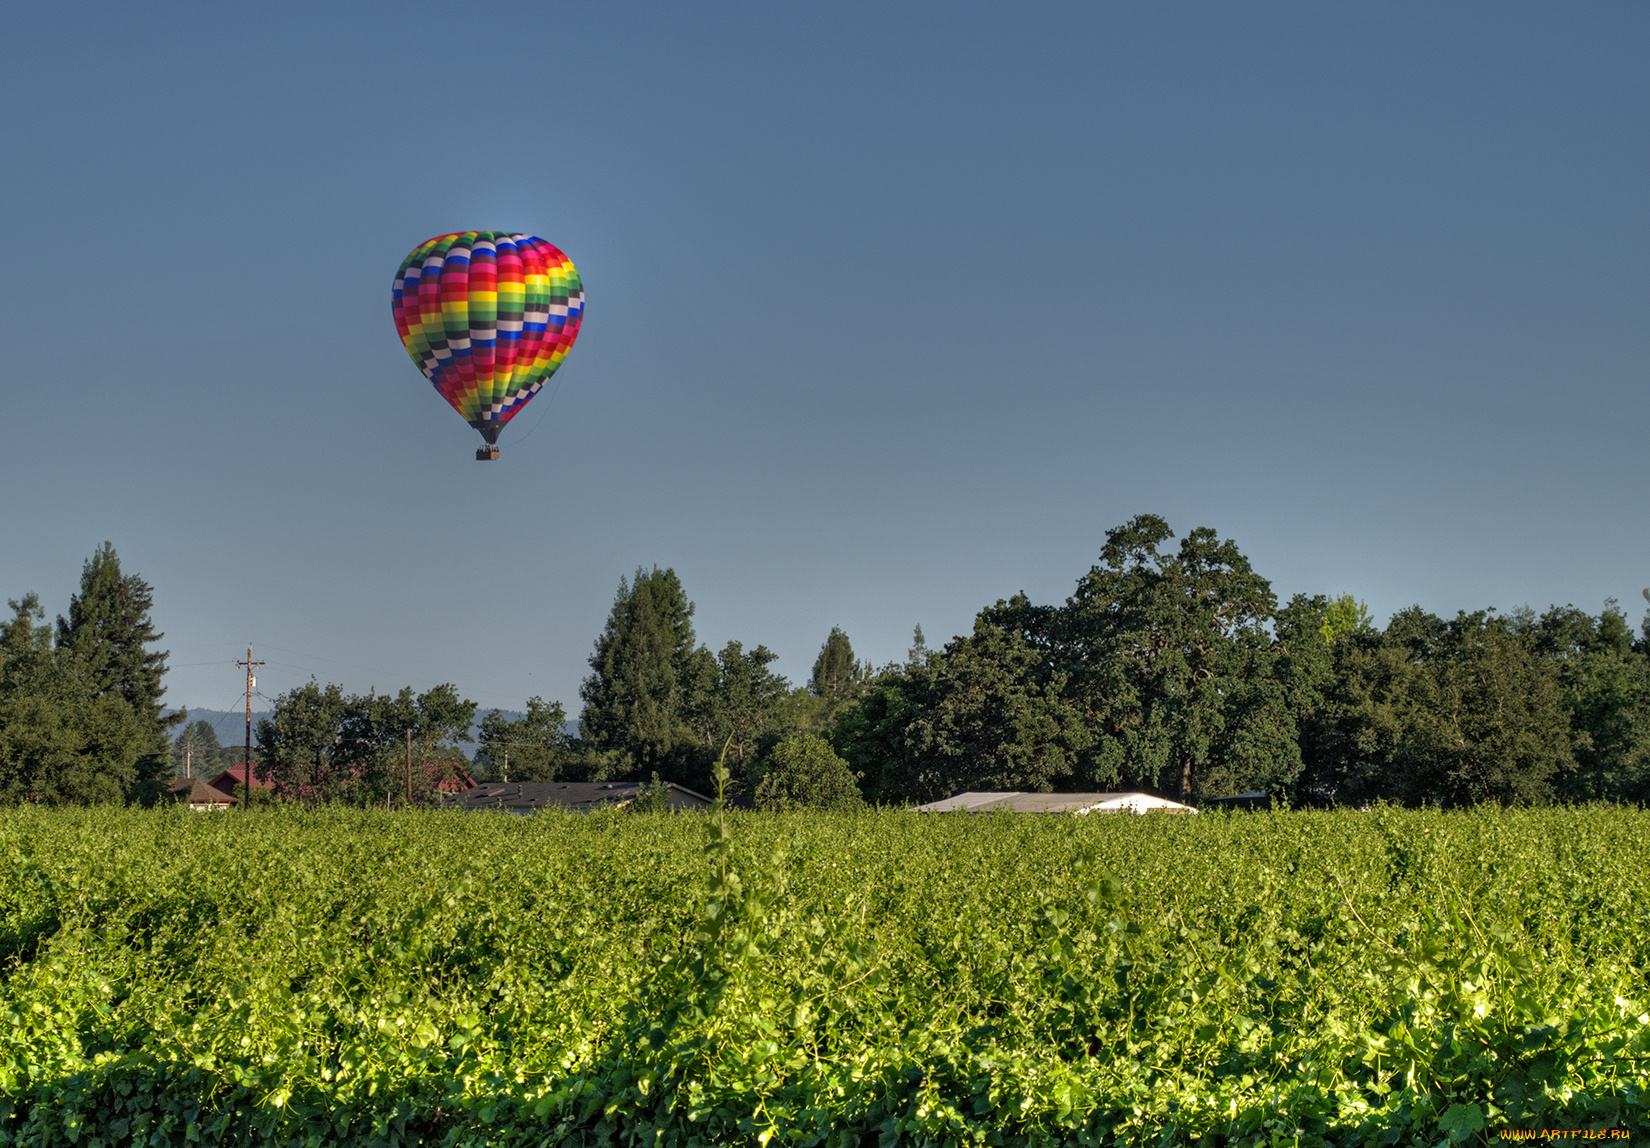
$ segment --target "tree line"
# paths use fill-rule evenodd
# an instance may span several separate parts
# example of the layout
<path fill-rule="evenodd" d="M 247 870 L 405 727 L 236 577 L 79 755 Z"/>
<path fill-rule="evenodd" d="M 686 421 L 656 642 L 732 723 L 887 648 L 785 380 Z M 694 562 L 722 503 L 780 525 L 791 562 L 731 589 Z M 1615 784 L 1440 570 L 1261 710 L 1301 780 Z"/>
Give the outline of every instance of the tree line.
<path fill-rule="evenodd" d="M 1143 514 L 1108 532 L 1099 558 L 1062 604 L 1038 605 L 1019 593 L 981 609 L 970 632 L 930 650 L 918 626 L 906 659 L 876 668 L 856 658 L 848 635 L 833 626 L 801 686 L 772 671 L 773 652 L 732 640 L 714 653 L 694 636 L 693 605 L 673 569 L 641 569 L 621 582 L 582 683 L 576 729 L 561 703 L 531 697 L 523 714 L 486 713 L 449 683 L 418 693 L 352 695 L 314 681 L 283 694 L 257 728 L 256 771 L 278 797 L 367 803 L 406 796 L 410 740 L 415 798 L 461 768 L 480 780 L 670 780 L 708 793 L 718 757 L 728 762 L 738 799 L 769 807 L 925 801 L 967 790 L 1147 790 L 1191 801 L 1260 790 L 1298 804 L 1541 804 L 1558 801 L 1650 801 L 1650 617 L 1636 634 L 1614 601 L 1595 616 L 1573 607 L 1467 611 L 1446 620 L 1413 605 L 1379 628 L 1353 597 L 1297 594 L 1283 605 L 1235 544 L 1202 527 L 1178 539 L 1161 517 Z M 187 724 L 168 748 L 168 730 L 187 721 L 159 705 L 165 658 L 148 618 L 153 592 L 104 546 L 87 563 L 67 615 L 48 627 L 36 594 L 10 603 L 14 617 L 0 629 L 0 799 L 63 802 L 146 800 L 188 760 L 237 761 L 204 723 Z"/>
<path fill-rule="evenodd" d="M 1572 606 L 1462 612 L 1448 620 L 1410 606 L 1379 630 L 1353 597 L 1297 594 L 1283 605 L 1234 542 L 1201 527 L 1178 539 L 1160 516 L 1141 515 L 1109 532 L 1098 560 L 1061 605 L 1037 605 L 1020 593 L 980 610 L 971 632 L 930 651 L 918 627 L 907 659 L 877 669 L 856 661 L 846 634 L 833 628 L 804 687 L 794 688 L 767 668 L 772 654 L 731 642 L 715 656 L 692 640 L 691 605 L 672 570 L 641 572 L 621 587 L 582 689 L 581 747 L 558 760 L 569 771 L 597 760 L 614 776 L 661 775 L 703 785 L 711 758 L 725 744 L 749 795 L 767 778 L 775 749 L 800 736 L 816 736 L 872 802 L 928 801 L 966 790 L 1148 790 L 1190 801 L 1259 790 L 1296 804 L 1403 803 L 1535 805 L 1558 801 L 1650 800 L 1650 618 L 1636 635 L 1614 601 L 1594 617 Z"/>

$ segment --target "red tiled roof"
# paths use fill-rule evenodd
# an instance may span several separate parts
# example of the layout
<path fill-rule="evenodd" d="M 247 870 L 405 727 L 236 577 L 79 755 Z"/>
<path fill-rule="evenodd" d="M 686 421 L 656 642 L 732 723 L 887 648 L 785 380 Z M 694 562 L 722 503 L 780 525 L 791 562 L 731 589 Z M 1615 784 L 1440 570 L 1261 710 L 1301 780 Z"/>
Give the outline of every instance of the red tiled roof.
<path fill-rule="evenodd" d="M 246 784 L 246 765 L 243 763 L 232 766 L 207 783 L 227 795 L 233 796 L 235 787 Z M 272 789 L 271 783 L 258 777 L 256 771 L 260 763 L 253 762 L 252 787 L 258 789 Z"/>
<path fill-rule="evenodd" d="M 467 770 L 468 762 L 464 761 L 422 763 L 422 772 L 426 780 L 434 779 L 434 788 L 441 793 L 461 793 L 477 785 Z M 245 764 L 236 764 L 207 783 L 222 793 L 233 796 L 236 787 L 245 784 Z M 257 776 L 260 763 L 253 762 L 252 786 L 257 789 L 273 789 L 272 783 Z M 362 764 L 341 767 L 358 775 L 365 769 Z M 309 795 L 307 785 L 299 788 L 297 795 L 301 798 Z"/>
<path fill-rule="evenodd" d="M 435 790 L 444 793 L 458 793 L 474 788 L 476 783 L 466 770 L 467 762 L 430 762 L 425 764 L 425 772 L 426 778 L 438 770 L 446 774 L 435 782 Z"/>

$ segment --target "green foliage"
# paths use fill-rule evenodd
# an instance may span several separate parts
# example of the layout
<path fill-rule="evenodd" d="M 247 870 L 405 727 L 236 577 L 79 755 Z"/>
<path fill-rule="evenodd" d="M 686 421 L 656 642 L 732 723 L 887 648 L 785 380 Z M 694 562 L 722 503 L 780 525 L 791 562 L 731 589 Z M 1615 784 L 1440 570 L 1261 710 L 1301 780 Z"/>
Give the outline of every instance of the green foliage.
<path fill-rule="evenodd" d="M 453 684 L 442 684 L 416 695 L 408 686 L 395 695 L 345 695 L 337 684 L 320 685 L 313 681 L 278 696 L 270 716 L 257 722 L 257 742 L 261 756 L 256 776 L 273 784 L 277 798 L 378 804 L 388 799 L 405 800 L 410 786 L 414 801 L 426 800 L 435 784 L 455 765 L 468 764 L 456 743 L 472 741 L 469 730 L 477 704 L 461 698 Z M 407 781 L 407 735 L 412 739 L 412 779 Z"/>
<path fill-rule="evenodd" d="M 630 811 L 640 813 L 663 813 L 672 811 L 669 785 L 661 779 L 658 773 L 654 772 L 649 783 L 641 791 L 633 802 L 627 807 Z"/>
<path fill-rule="evenodd" d="M 79 593 L 72 596 L 68 618 L 58 617 L 55 647 L 37 594 L 9 602 L 14 617 L 0 625 L 0 801 L 57 804 L 91 804 L 133 800 L 153 802 L 169 773 L 165 729 L 185 719 L 182 713 L 162 717 L 161 697 L 166 654 L 147 647 L 160 639 L 149 619 L 152 591 L 140 577 L 122 574 L 112 546 L 106 542 L 84 566 Z"/>
<path fill-rule="evenodd" d="M 926 801 L 968 789 L 1150 789 L 1194 800 L 1259 789 L 1302 804 L 1433 803 L 1535 804 L 1603 799 L 1650 802 L 1650 618 L 1637 642 L 1613 602 L 1595 619 L 1569 606 L 1546 613 L 1464 613 L 1448 623 L 1416 606 L 1396 613 L 1382 632 L 1355 596 L 1297 595 L 1280 610 L 1270 586 L 1232 541 L 1199 527 L 1178 542 L 1163 518 L 1143 514 L 1108 532 L 1099 560 L 1062 605 L 1037 606 L 1020 594 L 980 611 L 971 634 L 930 650 L 918 625 L 906 660 L 875 671 L 855 661 L 846 633 L 833 626 L 804 688 L 794 689 L 767 668 L 773 654 L 732 641 L 717 655 L 693 646 L 689 604 L 672 572 L 638 572 L 635 587 L 624 581 L 585 684 L 584 740 L 560 777 L 632 778 L 651 767 L 697 789 L 706 786 L 712 749 L 730 738 L 740 789 L 752 794 L 770 748 L 788 734 L 822 734 L 861 778 L 866 796 L 884 802 Z"/>
<path fill-rule="evenodd" d="M 915 624 L 913 631 L 912 643 L 908 651 L 906 666 L 913 669 L 923 665 L 931 658 L 932 652 L 928 646 L 920 624 Z"/>
<path fill-rule="evenodd" d="M 51 655 L 51 630 L 49 626 L 38 624 L 45 616 L 37 593 L 29 592 L 20 600 L 8 600 L 7 607 L 13 611 L 13 617 L 0 625 L 0 686 L 15 691 L 38 672 Z"/>
<path fill-rule="evenodd" d="M 1332 643 L 1341 637 L 1374 631 L 1373 620 L 1365 604 L 1350 594 L 1343 594 L 1333 599 L 1326 601 L 1322 610 L 1319 632 L 1327 643 Z"/>
<path fill-rule="evenodd" d="M 685 745 L 693 745 L 694 737 L 685 717 L 695 679 L 703 674 L 702 661 L 707 655 L 695 649 L 691 619 L 694 609 L 673 569 L 637 570 L 633 584 L 622 578 L 610 615 L 590 658 L 591 674 L 581 686 L 580 736 L 595 748 L 619 754 L 624 772 L 631 774 L 663 766 Z"/>
<path fill-rule="evenodd" d="M 1560 685 L 1552 666 L 1538 657 L 1528 641 L 1511 632 L 1503 621 L 1481 612 L 1461 615 L 1445 632 L 1446 655 L 1435 662 L 1416 751 L 1420 776 L 1412 778 L 1411 791 L 1452 803 L 1541 804 L 1551 797 L 1553 779 L 1573 768 L 1569 723 L 1561 707 Z"/>
<path fill-rule="evenodd" d="M 208 779 L 239 761 L 234 752 L 222 746 L 212 725 L 204 720 L 198 720 L 185 726 L 173 740 L 171 750 L 172 776 L 181 778 L 187 776 Z"/>
<path fill-rule="evenodd" d="M 690 619 L 694 610 L 673 570 L 637 571 L 634 582 L 621 579 L 616 601 L 590 660 L 592 674 L 583 682 L 579 743 L 573 747 L 577 774 L 592 780 L 641 777 L 652 771 L 692 788 L 705 789 L 712 783 L 712 757 L 717 746 L 729 744 L 742 792 L 754 783 L 764 750 L 787 731 L 817 724 L 821 716 L 795 698 L 788 681 L 768 668 L 777 656 L 760 644 L 748 651 L 740 641 L 729 641 L 717 655 L 695 643 Z"/>
<path fill-rule="evenodd" d="M 148 648 L 164 636 L 155 631 L 149 613 L 153 603 L 152 588 L 136 574 L 123 574 L 112 544 L 107 541 L 84 563 L 79 593 L 71 596 L 68 616 L 57 617 L 57 646 L 70 652 L 88 676 L 94 697 L 116 696 L 128 703 L 151 736 L 146 751 L 160 751 L 166 739 L 165 731 L 185 719 L 182 713 L 164 715 L 161 700 L 167 652 Z"/>
<path fill-rule="evenodd" d="M 1047 659 L 1019 630 L 989 622 L 981 616 L 971 637 L 950 642 L 942 653 L 908 676 L 902 754 L 884 768 L 880 792 L 885 796 L 925 802 L 962 790 L 1046 791 L 1073 772 L 1073 762 L 1094 740 L 1081 712 L 1063 695 L 1067 677 L 1061 672 L 1045 672 Z"/>
<path fill-rule="evenodd" d="M 477 768 L 493 779 L 526 782 L 543 782 L 585 779 L 574 774 L 566 730 L 566 714 L 560 702 L 546 704 L 541 697 L 528 698 L 526 715 L 515 721 L 508 720 L 497 710 L 490 711 L 482 720 L 476 762 Z"/>
<path fill-rule="evenodd" d="M 118 692 L 99 692 L 96 679 L 72 649 L 52 648 L 50 627 L 36 623 L 45 616 L 36 595 L 28 594 L 20 601 L 10 601 L 14 616 L 0 628 L 0 801 L 57 804 L 92 804 L 125 800 L 144 779 L 140 764 L 151 748 L 153 729 Z"/>
<path fill-rule="evenodd" d="M 1576 651 L 1557 631 L 1576 632 L 1577 619 L 1549 616 L 1544 624 L 1477 611 L 1446 622 L 1413 607 L 1395 615 L 1384 633 L 1359 631 L 1337 638 L 1319 663 L 1315 705 L 1301 717 L 1302 793 L 1358 805 L 1380 798 L 1409 802 L 1541 804 L 1562 787 L 1580 796 L 1629 796 L 1640 762 L 1638 714 L 1650 715 L 1633 688 L 1639 658 L 1617 637 L 1609 654 Z M 1621 687 L 1612 699 L 1604 688 L 1583 693 L 1579 686 L 1595 675 L 1594 682 L 1611 681 Z M 1580 754 L 1589 754 L 1585 769 L 1577 767 Z M 1602 735 L 1596 743 L 1588 724 Z"/>
<path fill-rule="evenodd" d="M 1560 795 L 1571 800 L 1617 799 L 1650 803 L 1650 660 L 1645 649 L 1635 647 L 1626 617 L 1613 602 L 1608 602 L 1596 619 L 1571 606 L 1553 608 L 1539 618 L 1518 618 L 1516 629 L 1531 641 L 1536 653 L 1555 668 L 1571 736 L 1573 767 L 1561 772 L 1555 783 Z"/>
<path fill-rule="evenodd" d="M 762 645 L 746 653 L 739 641 L 730 641 L 713 661 L 705 652 L 695 678 L 692 706 L 684 714 L 694 728 L 700 747 L 707 754 L 720 744 L 733 754 L 738 782 L 746 791 L 754 785 L 763 738 L 776 732 L 786 716 L 790 694 L 789 681 L 766 668 L 778 657 Z"/>
<path fill-rule="evenodd" d="M 346 754 L 364 760 L 379 752 L 401 745 L 407 731 L 411 731 L 415 744 L 422 746 L 430 757 L 456 758 L 463 755 L 458 743 L 472 742 L 469 730 L 477 708 L 476 703 L 460 697 L 456 685 L 443 683 L 416 695 L 410 687 L 404 687 L 394 696 L 373 694 L 346 699 L 344 716 L 340 728 L 340 741 Z"/>
<path fill-rule="evenodd" d="M 843 713 L 854 705 L 869 685 L 873 672 L 870 664 L 856 660 L 850 641 L 840 627 L 833 626 L 815 661 L 807 684 L 793 689 L 774 726 L 776 732 L 824 734 L 833 728 Z"/>
<path fill-rule="evenodd" d="M 257 808 L 274 806 L 282 800 L 273 789 L 257 786 L 248 787 L 244 783 L 233 784 L 231 795 L 237 799 L 238 804 L 234 809 Z"/>
<path fill-rule="evenodd" d="M 1302 717 L 1300 741 L 1304 765 L 1298 788 L 1299 794 L 1318 800 L 1361 806 L 1377 799 L 1406 800 L 1414 789 L 1413 749 L 1427 704 L 1426 667 L 1407 645 L 1392 641 L 1390 627 L 1387 635 L 1353 635 L 1337 643 L 1329 654 L 1316 704 Z"/>
<path fill-rule="evenodd" d="M 1271 636 L 1275 596 L 1235 546 L 1205 527 L 1192 531 L 1172 554 L 1159 549 L 1173 534 L 1161 518 L 1144 514 L 1109 532 L 1101 557 L 1062 607 L 1034 606 L 1022 593 L 981 612 L 970 637 L 951 642 L 938 655 L 925 650 L 919 630 L 907 664 L 883 671 L 832 733 L 833 741 L 883 799 L 928 800 L 961 790 L 1146 787 L 1193 797 L 1257 789 L 1290 791 L 1301 769 L 1297 724 L 1324 666 L 1297 664 Z"/>
<path fill-rule="evenodd" d="M 907 754 L 905 732 L 912 712 L 926 694 L 933 675 L 927 666 L 887 666 L 871 679 L 857 705 L 845 710 L 827 736 L 833 747 L 862 779 L 866 795 L 881 801 L 906 801 L 905 791 L 918 767 Z"/>
<path fill-rule="evenodd" d="M 767 810 L 810 808 L 833 810 L 852 810 L 864 805 L 857 778 L 846 761 L 837 755 L 825 739 L 816 735 L 795 735 L 779 742 L 768 754 L 760 780 L 755 789 L 754 801 L 757 808 Z"/>
<path fill-rule="evenodd" d="M 863 684 L 870 667 L 856 661 L 848 636 L 839 627 L 833 626 L 816 659 L 811 672 L 808 689 L 813 696 L 826 699 L 838 704 L 854 698 Z"/>
<path fill-rule="evenodd" d="M 1558 1128 L 1650 1134 L 1650 1002 L 1641 973 L 1650 954 L 1650 814 L 1616 808 L 1290 813 L 1236 818 L 923 816 L 891 811 L 639 818 L 616 813 L 520 818 L 282 806 L 248 816 L 120 809 L 0 810 L 0 1145 L 147 1143 L 227 1145 L 870 1144 L 1348 1146 L 1495 1142 L 1501 1131 Z"/>
<path fill-rule="evenodd" d="M 259 780 L 270 782 L 277 797 L 296 798 L 299 794 L 335 800 L 351 795 L 356 784 L 351 751 L 340 747 L 341 730 L 355 700 L 346 697 L 336 683 L 319 686 L 314 680 L 277 696 L 270 717 L 258 720 L 255 737 L 262 757 L 256 772 Z"/>
<path fill-rule="evenodd" d="M 150 732 L 125 702 L 117 697 L 88 698 L 77 688 L 81 683 L 59 679 L 37 692 L 0 697 L 0 797 L 9 802 L 28 801 L 49 804 L 92 804 L 122 801 L 139 779 L 138 765 Z"/>
<path fill-rule="evenodd" d="M 1162 518 L 1142 514 L 1108 533 L 1099 564 L 1080 580 L 1075 594 L 1052 621 L 1062 664 L 1073 670 L 1072 694 L 1101 730 L 1088 772 L 1097 783 L 1117 779 L 1178 794 L 1183 799 L 1263 777 L 1274 785 L 1291 782 L 1299 769 L 1291 710 L 1283 688 L 1252 688 L 1274 671 L 1277 654 L 1267 631 L 1277 604 L 1267 581 L 1254 572 L 1235 544 L 1202 527 L 1189 532 L 1172 555 L 1158 550 L 1173 535 Z M 1209 773 L 1220 770 L 1220 784 L 1211 787 Z M 1282 735 L 1265 736 L 1266 726 Z"/>

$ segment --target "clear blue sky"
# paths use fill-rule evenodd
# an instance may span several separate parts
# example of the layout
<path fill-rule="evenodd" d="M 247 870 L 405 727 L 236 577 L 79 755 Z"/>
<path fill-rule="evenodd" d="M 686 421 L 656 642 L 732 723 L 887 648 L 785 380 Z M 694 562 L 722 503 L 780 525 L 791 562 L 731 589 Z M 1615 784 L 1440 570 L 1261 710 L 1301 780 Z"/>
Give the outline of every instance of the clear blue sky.
<path fill-rule="evenodd" d="M 936 646 L 999 596 L 1061 601 L 1097 556 L 1107 530 L 1144 511 L 1233 538 L 1280 594 L 1353 592 L 1376 613 L 1620 601 L 1637 623 L 1650 577 L 1645 441 L 1650 414 L 1650 8 L 1643 4 L 300 4 L 64 4 L 11 8 L 0 48 L 0 207 L 9 237 L 0 458 L 0 597 L 34 591 L 63 613 L 85 558 L 105 539 L 154 588 L 173 704 L 229 709 L 242 688 L 233 663 L 253 643 L 266 697 L 316 677 L 359 691 L 452 682 L 487 709 L 540 695 L 570 708 L 621 576 L 653 564 L 677 569 L 705 644 L 766 643 L 800 682 L 833 624 L 876 662 L 902 657 L 917 622 Z M 526 230 L 559 245 L 579 266 L 589 295 L 583 334 L 559 375 L 505 434 L 498 464 L 404 356 L 390 319 L 390 281 L 403 255 L 426 237 L 462 229 Z"/>

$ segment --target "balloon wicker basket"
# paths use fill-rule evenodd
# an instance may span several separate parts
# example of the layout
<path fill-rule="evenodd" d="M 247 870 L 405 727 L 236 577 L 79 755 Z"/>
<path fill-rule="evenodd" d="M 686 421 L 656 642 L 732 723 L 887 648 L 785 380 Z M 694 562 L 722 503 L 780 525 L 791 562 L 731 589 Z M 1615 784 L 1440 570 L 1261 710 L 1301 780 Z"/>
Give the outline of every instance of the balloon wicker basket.
<path fill-rule="evenodd" d="M 500 456 L 499 449 L 495 446 L 486 446 L 476 450 L 476 459 L 479 461 L 489 461 L 498 460 Z"/>

